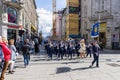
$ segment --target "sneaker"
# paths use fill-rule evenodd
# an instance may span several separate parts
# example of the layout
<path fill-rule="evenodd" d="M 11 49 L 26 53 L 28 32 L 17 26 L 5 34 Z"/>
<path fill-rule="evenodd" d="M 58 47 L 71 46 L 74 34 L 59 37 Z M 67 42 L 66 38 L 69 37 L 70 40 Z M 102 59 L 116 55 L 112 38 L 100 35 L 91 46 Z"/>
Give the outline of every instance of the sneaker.
<path fill-rule="evenodd" d="M 99 66 L 95 66 L 98 68 L 99 68 Z"/>
<path fill-rule="evenodd" d="M 15 72 L 13 69 L 12 72 Z"/>
<path fill-rule="evenodd" d="M 13 72 L 11 71 L 9 71 L 8 74 L 13 74 Z"/>
<path fill-rule="evenodd" d="M 89 68 L 92 68 L 92 65 L 90 65 Z"/>

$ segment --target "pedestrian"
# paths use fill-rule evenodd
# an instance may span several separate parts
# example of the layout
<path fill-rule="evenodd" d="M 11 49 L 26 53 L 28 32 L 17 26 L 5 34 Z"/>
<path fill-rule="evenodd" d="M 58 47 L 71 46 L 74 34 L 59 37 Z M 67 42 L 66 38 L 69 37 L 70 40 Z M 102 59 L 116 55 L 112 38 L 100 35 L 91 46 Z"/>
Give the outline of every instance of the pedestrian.
<path fill-rule="evenodd" d="M 35 53 L 39 53 L 39 45 L 38 38 L 36 38 L 34 39 L 35 45 Z"/>
<path fill-rule="evenodd" d="M 0 80 L 5 80 L 4 77 L 6 71 L 8 67 L 10 59 L 11 51 L 8 47 L 7 44 L 8 46 L 7 42 L 8 42 L 6 38 L 3 37 L 3 39 L 0 35 L 0 46 L 2 46 L 2 49 L 4 57 L 4 63 L 3 68 L 1 73 Z"/>
<path fill-rule="evenodd" d="M 14 65 L 15 63 L 16 57 L 18 54 L 16 53 L 18 53 L 14 44 L 14 39 L 10 39 L 9 42 L 9 47 L 11 51 L 11 57 L 9 63 L 9 72 L 7 73 L 13 74 L 14 70 L 12 69 L 14 69 Z"/>
<path fill-rule="evenodd" d="M 99 50 L 100 48 L 98 44 L 97 45 L 97 41 L 94 41 L 92 45 L 93 57 L 94 58 L 91 65 L 88 67 L 92 67 L 96 61 L 96 67 L 99 67 Z"/>
<path fill-rule="evenodd" d="M 49 57 L 52 61 L 52 56 L 54 51 L 54 47 L 52 42 L 50 40 L 49 47 Z"/>
<path fill-rule="evenodd" d="M 80 42 L 80 49 L 79 50 L 80 54 L 80 58 L 85 58 L 86 48 L 85 42 L 83 38 Z"/>
<path fill-rule="evenodd" d="M 69 47 L 69 52 L 68 56 L 69 60 L 71 60 L 73 56 L 73 47 L 74 47 L 72 42 L 70 42 Z M 70 58 L 69 59 L 69 57 L 70 57 Z"/>
<path fill-rule="evenodd" d="M 0 44 L 0 73 L 3 67 L 4 62 L 4 58 L 2 50 L 2 46 Z"/>
<path fill-rule="evenodd" d="M 20 48 L 21 50 L 20 45 L 21 45 L 20 42 L 20 38 L 17 38 L 16 42 L 15 43 L 16 48 L 19 53 L 20 53 Z"/>
<path fill-rule="evenodd" d="M 23 56 L 24 60 L 24 63 L 25 69 L 28 64 L 29 66 L 30 55 L 29 50 L 30 52 L 30 48 L 29 39 L 25 39 L 25 42 L 22 47 Z"/>
<path fill-rule="evenodd" d="M 91 43 L 88 43 L 86 46 L 86 53 L 87 53 L 86 57 L 88 57 L 89 54 L 91 59 L 92 56 L 91 53 L 92 53 L 91 51 L 91 47 L 92 47 Z"/>
<path fill-rule="evenodd" d="M 48 41 L 45 45 L 46 52 L 48 57 L 49 57 L 50 47 L 50 45 Z"/>
<path fill-rule="evenodd" d="M 35 44 L 33 40 L 30 40 L 30 46 L 31 50 L 30 48 L 30 53 L 34 54 L 35 52 L 35 46 L 34 48 Z"/>
<path fill-rule="evenodd" d="M 104 47 L 104 46 L 102 42 L 99 43 L 100 49 L 102 52 Z"/>
<path fill-rule="evenodd" d="M 79 51 L 80 47 L 80 44 L 77 42 L 75 45 L 76 52 L 77 56 L 78 59 L 80 55 Z"/>
<path fill-rule="evenodd" d="M 59 45 L 59 58 L 60 56 L 62 60 L 63 59 L 65 47 L 65 45 L 63 41 L 61 41 Z"/>

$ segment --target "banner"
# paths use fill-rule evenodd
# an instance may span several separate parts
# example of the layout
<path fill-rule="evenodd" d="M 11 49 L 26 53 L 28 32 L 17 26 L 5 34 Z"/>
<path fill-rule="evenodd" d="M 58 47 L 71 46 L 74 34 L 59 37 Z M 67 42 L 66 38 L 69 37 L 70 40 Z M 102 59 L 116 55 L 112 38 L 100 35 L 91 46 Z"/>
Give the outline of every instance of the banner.
<path fill-rule="evenodd" d="M 99 31 L 100 23 L 96 22 L 98 23 L 95 23 L 92 27 L 91 33 L 91 37 L 94 38 L 99 36 Z"/>

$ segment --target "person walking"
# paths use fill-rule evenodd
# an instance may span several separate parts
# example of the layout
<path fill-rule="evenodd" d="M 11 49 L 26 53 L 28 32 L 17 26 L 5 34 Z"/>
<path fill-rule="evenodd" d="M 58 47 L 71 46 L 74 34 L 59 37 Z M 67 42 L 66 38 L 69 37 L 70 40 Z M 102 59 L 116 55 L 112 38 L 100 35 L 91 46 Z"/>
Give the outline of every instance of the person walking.
<path fill-rule="evenodd" d="M 6 71 L 7 70 L 10 59 L 11 51 L 8 47 L 7 44 L 8 46 L 7 41 L 7 39 L 6 38 L 2 38 L 0 35 L 0 46 L 2 47 L 2 51 L 4 56 L 4 63 L 3 68 L 1 73 L 0 80 L 5 80 L 4 76 Z"/>
<path fill-rule="evenodd" d="M 49 48 L 49 57 L 52 61 L 52 57 L 54 50 L 53 43 L 51 42 L 50 41 Z"/>
<path fill-rule="evenodd" d="M 97 41 L 94 41 L 92 45 L 93 57 L 94 58 L 91 65 L 88 67 L 92 67 L 96 61 L 96 67 L 99 67 L 99 50 L 100 48 L 98 44 L 97 45 Z"/>
<path fill-rule="evenodd" d="M 0 73 L 2 70 L 4 62 L 4 58 L 2 50 L 2 46 L 0 46 Z"/>
<path fill-rule="evenodd" d="M 86 47 L 86 51 L 87 53 L 86 57 L 88 57 L 89 54 L 91 59 L 92 56 L 91 53 L 92 53 L 91 50 L 92 46 L 91 43 L 88 43 Z"/>
<path fill-rule="evenodd" d="M 78 59 L 80 55 L 79 51 L 80 47 L 80 44 L 77 42 L 75 45 L 76 52 L 77 56 Z"/>
<path fill-rule="evenodd" d="M 35 44 L 33 40 L 30 40 L 30 44 L 31 48 L 30 46 L 31 50 L 30 48 L 30 54 L 35 54 L 35 46 L 34 48 Z"/>
<path fill-rule="evenodd" d="M 69 55 L 68 56 L 69 60 L 71 60 L 73 56 L 73 45 L 72 41 L 69 45 Z M 70 58 L 69 59 L 69 57 L 70 57 Z"/>
<path fill-rule="evenodd" d="M 18 56 L 16 48 L 14 44 L 14 39 L 10 39 L 9 42 L 9 47 L 11 51 L 11 58 L 9 62 L 9 72 L 7 73 L 13 74 L 14 70 L 13 70 L 16 58 L 17 54 Z"/>
<path fill-rule="evenodd" d="M 29 39 L 25 39 L 25 43 L 23 45 L 22 49 L 24 61 L 24 63 L 25 69 L 28 64 L 29 66 L 30 55 L 29 50 L 30 52 L 30 48 Z"/>
<path fill-rule="evenodd" d="M 21 45 L 20 42 L 20 38 L 18 38 L 15 43 L 16 48 L 19 53 L 20 53 L 21 48 L 20 45 Z"/>
<path fill-rule="evenodd" d="M 80 49 L 79 50 L 80 54 L 80 58 L 85 58 L 86 48 L 85 42 L 83 38 L 80 42 Z"/>

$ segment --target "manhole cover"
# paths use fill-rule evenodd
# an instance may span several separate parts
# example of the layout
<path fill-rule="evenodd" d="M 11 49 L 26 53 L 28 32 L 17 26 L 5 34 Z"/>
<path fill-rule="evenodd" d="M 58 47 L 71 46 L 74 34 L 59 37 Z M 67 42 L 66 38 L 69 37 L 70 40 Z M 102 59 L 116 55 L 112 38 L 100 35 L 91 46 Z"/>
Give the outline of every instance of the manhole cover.
<path fill-rule="evenodd" d="M 120 67 L 120 65 L 115 63 L 109 63 L 111 64 L 106 64 L 113 67 Z"/>

